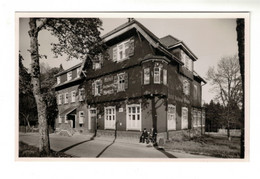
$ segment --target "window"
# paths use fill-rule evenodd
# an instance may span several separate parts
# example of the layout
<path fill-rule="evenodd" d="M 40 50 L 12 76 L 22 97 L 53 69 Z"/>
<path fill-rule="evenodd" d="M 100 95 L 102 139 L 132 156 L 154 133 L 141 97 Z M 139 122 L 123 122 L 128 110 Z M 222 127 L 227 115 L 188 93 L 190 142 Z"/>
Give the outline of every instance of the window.
<path fill-rule="evenodd" d="M 158 67 L 154 67 L 154 84 L 160 84 L 160 76 L 161 68 Z"/>
<path fill-rule="evenodd" d="M 181 120 L 182 124 L 181 122 L 181 128 L 183 129 L 187 129 L 188 127 L 188 108 L 184 107 L 182 107 L 182 122 Z"/>
<path fill-rule="evenodd" d="M 93 82 L 92 85 L 92 93 L 94 96 L 98 96 L 101 95 L 102 87 L 102 81 L 101 80 L 97 80 Z"/>
<path fill-rule="evenodd" d="M 115 129 L 116 121 L 116 108 L 114 107 L 106 107 L 104 108 L 105 114 L 105 129 Z"/>
<path fill-rule="evenodd" d="M 125 91 L 125 75 L 123 72 L 122 74 L 118 74 L 118 91 Z"/>
<path fill-rule="evenodd" d="M 75 90 L 71 92 L 71 102 L 75 102 L 76 96 L 76 91 Z"/>
<path fill-rule="evenodd" d="M 183 79 L 183 92 L 185 95 L 189 95 L 190 93 L 190 84 L 188 80 L 187 79 Z"/>
<path fill-rule="evenodd" d="M 198 110 L 197 117 L 197 125 L 200 126 L 201 126 L 201 118 L 202 120 L 201 116 L 201 112 L 202 111 Z"/>
<path fill-rule="evenodd" d="M 127 130 L 140 130 L 141 132 L 141 105 L 139 104 L 134 104 L 132 105 L 128 105 L 126 106 L 127 112 L 126 111 L 127 123 Z"/>
<path fill-rule="evenodd" d="M 197 85 L 194 84 L 194 99 L 197 100 L 197 96 L 198 94 L 197 89 Z"/>
<path fill-rule="evenodd" d="M 85 90 L 86 89 L 82 88 L 80 89 L 79 90 L 79 101 L 84 101 L 85 97 Z"/>
<path fill-rule="evenodd" d="M 58 97 L 58 105 L 61 105 L 62 103 L 62 94 L 59 94 Z"/>
<path fill-rule="evenodd" d="M 191 58 L 183 51 L 181 51 L 181 60 L 184 64 L 184 67 L 189 70 L 192 71 L 193 71 L 193 62 Z"/>
<path fill-rule="evenodd" d="M 150 84 L 150 68 L 145 68 L 144 71 L 144 84 L 147 85 L 145 84 Z"/>
<path fill-rule="evenodd" d="M 202 110 L 202 126 L 205 126 L 205 110 Z"/>
<path fill-rule="evenodd" d="M 80 76 L 80 67 L 78 67 L 77 70 L 77 78 L 81 77 Z"/>
<path fill-rule="evenodd" d="M 94 70 L 101 69 L 101 63 L 99 62 L 93 62 L 93 68 Z"/>
<path fill-rule="evenodd" d="M 67 73 L 67 81 L 71 80 L 72 78 L 72 71 L 71 71 Z"/>
<path fill-rule="evenodd" d="M 62 119 L 60 115 L 58 117 L 58 123 L 62 123 Z"/>
<path fill-rule="evenodd" d="M 57 79 L 57 84 L 60 84 L 60 76 L 58 76 Z"/>
<path fill-rule="evenodd" d="M 68 102 L 69 97 L 68 93 L 65 93 L 64 96 L 64 100 L 65 98 L 64 104 L 67 104 Z"/>
<path fill-rule="evenodd" d="M 67 116 L 66 114 L 64 117 L 64 123 L 68 123 Z"/>
<path fill-rule="evenodd" d="M 167 124 L 168 130 L 176 130 L 176 106 L 170 104 L 169 106 L 168 104 L 168 122 Z"/>
<path fill-rule="evenodd" d="M 163 84 L 166 85 L 167 85 L 167 70 L 165 69 L 163 69 Z"/>
<path fill-rule="evenodd" d="M 118 62 L 125 60 L 130 56 L 132 56 L 134 53 L 134 39 L 130 39 L 128 40 L 123 42 L 119 44 L 115 47 L 113 49 L 113 61 Z"/>
<path fill-rule="evenodd" d="M 193 111 L 192 125 L 193 127 L 197 127 L 198 123 L 197 122 L 197 109 L 194 108 Z"/>
<path fill-rule="evenodd" d="M 85 115 L 84 117 L 84 111 L 79 111 L 79 124 L 83 124 L 84 122 Z"/>

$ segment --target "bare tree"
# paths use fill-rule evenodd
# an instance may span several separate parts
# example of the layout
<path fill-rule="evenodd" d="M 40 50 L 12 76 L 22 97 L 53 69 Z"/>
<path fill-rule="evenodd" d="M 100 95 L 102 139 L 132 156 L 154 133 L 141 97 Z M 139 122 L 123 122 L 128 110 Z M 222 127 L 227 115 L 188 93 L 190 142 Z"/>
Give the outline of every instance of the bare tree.
<path fill-rule="evenodd" d="M 39 54 L 39 49 L 38 36 L 40 31 L 44 29 L 50 31 L 52 35 L 58 38 L 58 43 L 52 45 L 52 50 L 55 55 L 62 55 L 66 54 L 68 60 L 75 58 L 79 59 L 86 60 L 88 55 L 92 55 L 102 50 L 102 45 L 101 39 L 99 36 L 102 23 L 99 18 L 29 18 L 29 25 L 30 29 L 29 31 L 30 43 L 31 63 L 31 83 L 33 86 L 33 92 L 37 106 L 40 140 L 39 151 L 43 154 L 49 155 L 50 151 L 50 148 L 46 110 L 47 106 L 44 100 L 43 95 L 41 91 L 40 70 L 40 66 L 39 59 L 46 56 Z"/>
<path fill-rule="evenodd" d="M 230 128 L 231 122 L 235 122 L 238 120 L 236 114 L 235 116 L 232 110 L 235 109 L 241 108 L 242 96 L 242 84 L 239 63 L 237 55 L 233 56 L 223 57 L 219 62 L 216 70 L 214 67 L 210 67 L 207 73 L 207 79 L 213 86 L 212 90 L 217 93 L 216 98 L 216 99 L 220 101 L 224 107 L 225 111 L 223 117 L 224 117 L 227 129 L 227 134 L 230 140 Z"/>

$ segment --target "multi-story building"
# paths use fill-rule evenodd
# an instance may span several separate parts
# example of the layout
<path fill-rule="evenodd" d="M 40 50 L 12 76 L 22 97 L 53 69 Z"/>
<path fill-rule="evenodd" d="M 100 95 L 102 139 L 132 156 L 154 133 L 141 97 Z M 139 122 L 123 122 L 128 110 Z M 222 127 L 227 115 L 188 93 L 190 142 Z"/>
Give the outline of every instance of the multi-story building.
<path fill-rule="evenodd" d="M 194 64 L 197 58 L 193 52 L 181 41 L 169 35 L 160 39 L 151 32 L 136 20 L 131 20 L 108 33 L 102 37 L 107 46 L 107 52 L 110 58 L 102 58 L 102 55 L 97 55 L 97 58 L 91 58 L 92 66 L 85 65 L 84 62 L 58 74 L 56 87 L 59 110 L 59 116 L 56 123 L 56 127 L 60 127 L 66 125 L 81 131 L 88 132 L 93 132 L 97 129 L 101 133 L 107 133 L 116 131 L 120 134 L 128 135 L 140 133 L 143 128 L 149 129 L 153 127 L 157 129 L 159 137 L 166 138 L 176 134 L 180 131 L 195 129 L 204 131 L 205 115 L 202 109 L 202 85 L 206 83 L 194 70 Z"/>

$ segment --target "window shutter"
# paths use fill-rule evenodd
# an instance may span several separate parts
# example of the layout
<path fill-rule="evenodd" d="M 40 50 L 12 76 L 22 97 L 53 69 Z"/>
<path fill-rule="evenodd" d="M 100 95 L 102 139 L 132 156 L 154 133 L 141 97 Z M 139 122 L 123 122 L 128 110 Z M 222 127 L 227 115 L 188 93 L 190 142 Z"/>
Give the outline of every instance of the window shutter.
<path fill-rule="evenodd" d="M 161 67 L 160 70 L 160 84 L 163 84 L 163 71 Z"/>
<path fill-rule="evenodd" d="M 166 85 L 167 85 L 167 70 L 165 69 L 163 69 L 163 84 Z"/>
<path fill-rule="evenodd" d="M 114 77 L 114 91 L 117 92 L 118 88 L 118 76 L 116 74 Z"/>
<path fill-rule="evenodd" d="M 116 62 L 117 60 L 117 46 L 113 48 L 113 61 Z"/>
<path fill-rule="evenodd" d="M 95 82 L 93 82 L 92 85 L 92 95 L 95 95 Z"/>
<path fill-rule="evenodd" d="M 128 50 L 129 56 L 133 56 L 134 54 L 134 50 L 135 46 L 134 48 L 135 43 L 134 45 L 134 40 L 132 37 L 129 42 L 129 52 Z"/>
<path fill-rule="evenodd" d="M 101 78 L 100 80 L 100 95 L 104 94 L 103 93 L 103 86 Z"/>
<path fill-rule="evenodd" d="M 128 73 L 125 73 L 124 77 L 125 83 L 125 89 L 128 89 Z"/>
<path fill-rule="evenodd" d="M 130 40 L 129 40 L 124 43 L 125 55 L 127 57 L 129 57 L 129 50 Z"/>

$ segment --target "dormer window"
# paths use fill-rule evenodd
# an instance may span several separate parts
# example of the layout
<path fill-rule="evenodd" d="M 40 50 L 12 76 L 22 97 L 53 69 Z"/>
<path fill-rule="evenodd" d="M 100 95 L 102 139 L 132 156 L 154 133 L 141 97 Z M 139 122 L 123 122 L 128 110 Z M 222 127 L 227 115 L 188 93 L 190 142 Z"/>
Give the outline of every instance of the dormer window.
<path fill-rule="evenodd" d="M 119 62 L 127 59 L 131 56 L 134 55 L 134 39 L 130 39 L 128 40 L 123 42 L 117 45 L 113 49 L 113 61 L 115 62 Z"/>
<path fill-rule="evenodd" d="M 94 70 L 101 69 L 101 67 L 103 63 L 103 56 L 101 53 L 99 54 L 98 55 L 94 57 L 93 64 L 93 68 Z"/>
<path fill-rule="evenodd" d="M 184 67 L 190 71 L 193 71 L 193 60 L 183 51 L 181 51 L 181 60 L 184 64 Z"/>
<path fill-rule="evenodd" d="M 57 84 L 60 84 L 60 76 L 58 76 L 57 79 Z"/>
<path fill-rule="evenodd" d="M 72 78 L 72 71 L 71 71 L 67 73 L 67 81 L 71 80 Z"/>

